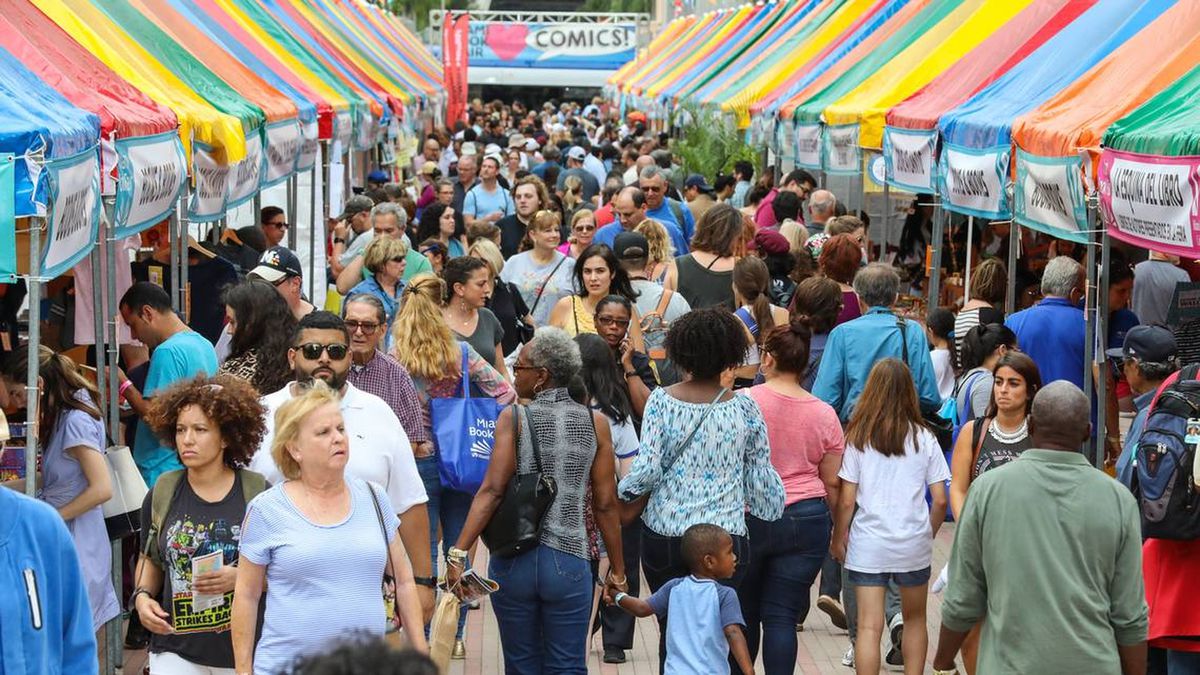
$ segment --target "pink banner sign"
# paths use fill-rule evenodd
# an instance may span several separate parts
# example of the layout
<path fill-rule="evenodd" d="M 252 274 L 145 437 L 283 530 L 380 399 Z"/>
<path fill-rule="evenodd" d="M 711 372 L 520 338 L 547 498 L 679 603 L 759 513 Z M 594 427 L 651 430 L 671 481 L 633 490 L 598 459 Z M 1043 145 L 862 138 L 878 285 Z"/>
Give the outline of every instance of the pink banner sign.
<path fill-rule="evenodd" d="M 1112 237 L 1140 247 L 1192 258 L 1200 257 L 1200 156 L 1167 157 L 1146 155 L 1107 149 L 1101 155 L 1098 177 L 1101 216 Z"/>

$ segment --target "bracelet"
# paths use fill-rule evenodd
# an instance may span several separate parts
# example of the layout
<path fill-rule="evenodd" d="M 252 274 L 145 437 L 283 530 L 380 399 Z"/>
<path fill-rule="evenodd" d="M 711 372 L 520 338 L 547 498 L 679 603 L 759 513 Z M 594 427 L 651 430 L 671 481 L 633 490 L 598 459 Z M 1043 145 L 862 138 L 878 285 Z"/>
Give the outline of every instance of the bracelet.
<path fill-rule="evenodd" d="M 447 561 L 452 562 L 459 561 L 457 562 L 462 562 L 466 560 L 469 554 L 467 551 L 454 547 L 450 547 L 446 554 Z"/>
<path fill-rule="evenodd" d="M 624 376 L 625 378 L 636 377 L 640 377 L 639 373 L 637 371 L 629 370 L 630 371 L 625 371 Z"/>
<path fill-rule="evenodd" d="M 628 597 L 628 594 L 624 592 L 618 592 L 614 597 L 614 604 L 619 606 L 621 602 L 624 598 Z"/>
<path fill-rule="evenodd" d="M 124 400 L 127 390 L 132 387 L 132 381 L 128 379 L 121 383 L 118 389 L 118 398 Z"/>
<path fill-rule="evenodd" d="M 148 597 L 153 597 L 151 593 L 148 589 L 141 587 L 137 587 L 134 591 L 130 598 L 130 605 L 133 606 L 136 604 L 136 600 L 139 595 L 144 594 Z"/>
<path fill-rule="evenodd" d="M 627 584 L 627 577 L 623 575 L 619 581 L 612 575 L 611 570 L 607 574 L 607 580 L 615 585 L 623 585 Z"/>
<path fill-rule="evenodd" d="M 436 579 L 433 577 L 427 577 L 415 576 L 413 577 L 415 585 L 424 586 L 432 589 L 436 589 Z"/>

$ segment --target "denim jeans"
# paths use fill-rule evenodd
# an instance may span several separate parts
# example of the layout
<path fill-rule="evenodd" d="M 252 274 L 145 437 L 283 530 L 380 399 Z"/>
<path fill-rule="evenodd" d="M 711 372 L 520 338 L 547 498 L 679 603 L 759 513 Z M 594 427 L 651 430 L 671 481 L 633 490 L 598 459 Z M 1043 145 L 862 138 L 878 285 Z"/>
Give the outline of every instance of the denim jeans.
<path fill-rule="evenodd" d="M 491 557 L 488 574 L 501 588 L 489 597 L 497 619 L 507 675 L 573 674 L 586 675 L 588 622 L 590 617 L 593 588 L 589 561 L 541 545 L 526 553 L 509 558 Z"/>
<path fill-rule="evenodd" d="M 648 584 L 650 593 L 654 593 L 669 580 L 690 574 L 690 569 L 684 561 L 681 549 L 682 537 L 672 537 L 658 534 L 641 523 L 642 569 Z M 733 545 L 737 561 L 733 577 L 720 581 L 724 585 L 737 589 L 745 576 L 751 557 L 750 549 L 747 537 L 732 535 Z M 659 673 L 663 672 L 666 654 L 667 619 L 659 619 L 660 636 L 659 643 Z"/>
<path fill-rule="evenodd" d="M 830 513 L 823 497 L 803 500 L 787 506 L 779 520 L 770 522 L 747 516 L 751 555 L 745 578 L 737 590 L 746 624 L 746 635 L 752 661 L 758 656 L 760 632 L 765 675 L 789 675 L 794 672 L 797 652 L 796 623 L 808 611 L 811 590 L 829 547 L 832 523 Z"/>
<path fill-rule="evenodd" d="M 819 588 L 819 594 L 829 596 L 835 600 L 841 601 L 842 585 L 842 567 L 827 551 L 821 570 L 821 574 Z"/>
<path fill-rule="evenodd" d="M 427 510 L 430 527 L 430 551 L 434 576 L 438 576 L 438 529 L 441 524 L 443 545 L 442 550 L 443 556 L 457 540 L 465 524 L 470 507 L 473 500 L 473 495 L 442 487 L 438 469 L 439 460 L 436 454 L 430 457 L 416 459 L 417 467 L 428 496 Z M 460 611 L 457 635 L 458 639 L 462 639 L 464 632 L 468 608 L 463 607 Z"/>
<path fill-rule="evenodd" d="M 1167 650 L 1166 658 L 1167 670 L 1168 675 L 1200 675 L 1200 652 L 1191 652 L 1175 650 Z"/>
<path fill-rule="evenodd" d="M 848 625 L 849 638 L 853 644 L 857 635 L 857 609 L 856 586 L 849 578 L 849 571 L 843 567 L 843 593 L 844 607 Z M 899 597 L 898 587 L 894 581 L 890 581 L 887 586 L 885 594 L 885 625 L 891 621 L 893 617 L 901 613 L 901 607 Z"/>

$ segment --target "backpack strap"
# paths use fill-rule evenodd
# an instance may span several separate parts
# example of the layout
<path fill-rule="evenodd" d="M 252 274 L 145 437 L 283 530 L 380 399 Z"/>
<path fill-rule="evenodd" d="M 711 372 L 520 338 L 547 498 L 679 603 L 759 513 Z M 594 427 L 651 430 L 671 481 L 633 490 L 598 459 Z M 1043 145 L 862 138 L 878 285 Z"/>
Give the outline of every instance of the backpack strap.
<path fill-rule="evenodd" d="M 735 311 L 735 315 L 741 320 L 748 329 L 752 336 L 757 337 L 758 333 L 758 326 L 752 315 L 743 307 Z"/>
<path fill-rule="evenodd" d="M 246 469 L 239 469 L 237 473 L 242 490 L 244 499 L 247 504 L 255 497 L 267 489 L 267 483 L 265 478 L 262 474 Z"/>
<path fill-rule="evenodd" d="M 1157 389 L 1149 407 L 1147 415 L 1152 414 L 1157 406 L 1158 401 L 1163 392 L 1169 387 L 1173 385 L 1180 379 L 1200 379 L 1200 364 L 1191 364 L 1176 372 L 1167 377 Z"/>
<path fill-rule="evenodd" d="M 667 202 L 674 218 L 677 222 L 677 224 L 681 233 L 686 236 L 686 223 L 682 205 L 678 201 L 668 197 Z"/>
<path fill-rule="evenodd" d="M 185 468 L 162 473 L 156 481 L 152 489 L 151 504 L 151 516 L 150 531 L 146 539 L 146 549 L 143 553 L 148 553 L 160 533 L 170 507 L 181 484 L 185 474 Z"/>
<path fill-rule="evenodd" d="M 976 419 L 972 432 L 972 441 L 971 445 L 972 449 L 972 475 L 974 472 L 974 467 L 981 451 L 983 441 L 985 437 L 985 433 L 992 422 L 992 418 L 988 417 Z"/>

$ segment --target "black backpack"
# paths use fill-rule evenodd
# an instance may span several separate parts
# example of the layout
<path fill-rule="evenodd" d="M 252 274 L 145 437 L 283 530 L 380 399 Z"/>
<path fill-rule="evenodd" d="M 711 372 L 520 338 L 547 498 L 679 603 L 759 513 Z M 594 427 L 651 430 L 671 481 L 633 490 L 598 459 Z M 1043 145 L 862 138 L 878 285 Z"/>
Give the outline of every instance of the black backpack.
<path fill-rule="evenodd" d="M 1189 540 L 1200 538 L 1200 498 L 1195 487 L 1193 467 L 1197 446 L 1200 442 L 1200 383 L 1197 379 L 1200 365 L 1191 365 L 1179 372 L 1177 380 L 1161 388 L 1151 406 L 1134 455 L 1135 465 L 1130 487 L 1138 501 L 1141 513 L 1143 538 Z"/>

